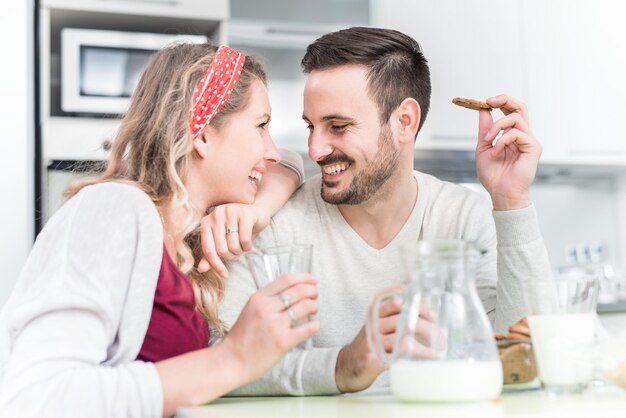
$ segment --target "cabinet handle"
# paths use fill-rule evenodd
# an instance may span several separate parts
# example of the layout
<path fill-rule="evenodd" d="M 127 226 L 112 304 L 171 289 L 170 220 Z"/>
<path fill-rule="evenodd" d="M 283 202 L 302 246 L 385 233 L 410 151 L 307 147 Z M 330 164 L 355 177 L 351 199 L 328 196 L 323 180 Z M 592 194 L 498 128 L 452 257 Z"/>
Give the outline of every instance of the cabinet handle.
<path fill-rule="evenodd" d="M 302 35 L 309 36 L 314 36 L 318 37 L 324 34 L 318 31 L 304 29 L 286 28 L 269 27 L 266 29 L 266 33 L 272 35 L 289 35 L 304 36 Z"/>
<path fill-rule="evenodd" d="M 111 150 L 112 146 L 112 141 L 107 139 L 102 142 L 102 148 L 103 150 L 108 152 Z"/>
<path fill-rule="evenodd" d="M 477 141 L 477 137 L 473 135 L 453 134 L 431 134 L 431 138 L 436 141 L 455 141 L 470 142 L 474 143 Z"/>
<path fill-rule="evenodd" d="M 608 156 L 622 156 L 626 154 L 626 150 L 620 149 L 613 149 L 595 150 L 577 149 L 569 150 L 569 154 L 573 156 L 603 156 L 601 157 Z"/>
<path fill-rule="evenodd" d="M 129 3 L 151 3 L 160 4 L 177 5 L 179 2 L 179 0 L 121 0 L 121 1 Z"/>

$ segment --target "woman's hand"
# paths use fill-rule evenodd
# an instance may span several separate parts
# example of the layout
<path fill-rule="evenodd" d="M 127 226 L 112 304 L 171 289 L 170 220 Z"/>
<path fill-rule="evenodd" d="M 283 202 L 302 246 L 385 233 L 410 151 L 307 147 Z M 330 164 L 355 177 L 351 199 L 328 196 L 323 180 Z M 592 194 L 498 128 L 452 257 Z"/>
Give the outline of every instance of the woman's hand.
<path fill-rule="evenodd" d="M 318 306 L 316 301 L 318 294 L 316 286 L 317 280 L 308 273 L 295 273 L 282 276 L 252 295 L 235 323 L 220 345 L 236 358 L 241 367 L 238 371 L 246 379 L 253 380 L 261 376 L 279 361 L 281 357 L 297 345 L 314 335 L 319 330 L 319 323 L 313 320 L 297 325 L 302 320 L 317 312 Z"/>
<path fill-rule="evenodd" d="M 204 256 L 198 266 L 198 272 L 205 272 L 212 268 L 223 277 L 228 277 L 228 272 L 222 260 L 234 260 L 245 251 L 249 251 L 251 247 L 252 236 L 267 226 L 270 220 L 270 214 L 259 206 L 243 204 L 226 204 L 215 207 L 211 213 L 203 217 L 200 224 L 202 248 Z"/>
<path fill-rule="evenodd" d="M 227 270 L 221 259 L 230 260 L 236 259 L 243 251 L 251 250 L 251 237 L 265 228 L 269 223 L 271 218 L 286 202 L 300 184 L 300 179 L 303 174 L 302 161 L 298 154 L 284 150 L 283 149 L 280 156 L 288 156 L 289 165 L 276 164 L 270 166 L 264 176 L 254 202 L 252 205 L 232 203 L 215 207 L 211 213 L 203 218 L 200 225 L 203 257 L 198 266 L 198 272 L 205 272 L 212 268 L 223 277 L 229 276 Z"/>

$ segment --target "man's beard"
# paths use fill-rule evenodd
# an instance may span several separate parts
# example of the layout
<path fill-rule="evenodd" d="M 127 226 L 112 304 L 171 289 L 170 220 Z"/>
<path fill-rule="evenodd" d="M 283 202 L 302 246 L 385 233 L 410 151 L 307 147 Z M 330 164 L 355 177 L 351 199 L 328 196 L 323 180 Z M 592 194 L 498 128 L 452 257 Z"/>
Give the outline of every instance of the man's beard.
<path fill-rule="evenodd" d="M 394 145 L 391 131 L 387 123 L 381 129 L 378 141 L 378 150 L 372 162 L 360 172 L 355 174 L 349 186 L 343 192 L 332 194 L 326 192 L 326 186 L 323 180 L 321 190 L 321 196 L 324 201 L 331 204 L 357 205 L 369 201 L 375 194 L 393 174 L 397 167 L 399 151 Z M 332 155 L 327 158 L 317 163 L 323 165 L 342 162 L 353 163 L 353 161 L 344 155 Z"/>

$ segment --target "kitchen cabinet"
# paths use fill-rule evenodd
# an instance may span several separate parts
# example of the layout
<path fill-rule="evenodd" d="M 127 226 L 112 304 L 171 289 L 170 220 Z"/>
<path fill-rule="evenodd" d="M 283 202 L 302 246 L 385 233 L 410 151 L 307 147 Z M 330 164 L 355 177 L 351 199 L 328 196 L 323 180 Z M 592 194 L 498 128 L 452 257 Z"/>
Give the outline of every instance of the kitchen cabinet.
<path fill-rule="evenodd" d="M 618 0 L 598 0 L 591 2 L 583 0 L 523 0 L 522 5 L 524 61 L 528 101 L 531 108 L 532 126 L 535 133 L 544 143 L 544 160 L 574 164 L 603 164 L 626 165 L 626 136 L 622 124 L 626 109 L 626 54 L 623 49 L 626 38 L 626 4 Z"/>
<path fill-rule="evenodd" d="M 381 3 L 381 25 L 402 31 L 414 37 L 422 46 L 432 71 L 433 94 L 430 113 L 415 148 L 429 149 L 472 150 L 476 141 L 477 118 L 475 113 L 451 106 L 450 99 L 460 96 L 482 99 L 505 92 L 524 101 L 529 108 L 531 129 L 544 147 L 542 163 L 578 167 L 586 166 L 604 171 L 607 165 L 618 171 L 626 166 L 626 135 L 620 125 L 621 119 L 626 113 L 626 81 L 626 56 L 623 52 L 623 42 L 626 38 L 626 4 L 617 0 L 601 0 L 593 2 L 582 0 L 521 0 L 510 2 L 492 0 L 431 2 L 427 0 L 390 0 Z"/>
<path fill-rule="evenodd" d="M 518 1 L 482 0 L 467 1 L 389 0 L 381 2 L 379 22 L 381 26 L 401 31 L 411 36 L 420 44 L 431 69 L 432 93 L 431 105 L 428 116 L 416 143 L 416 149 L 453 150 L 473 150 L 476 143 L 478 124 L 478 113 L 455 106 L 450 101 L 455 97 L 468 97 L 483 100 L 494 95 L 506 93 L 524 100 L 523 87 L 521 29 L 521 21 Z"/>
<path fill-rule="evenodd" d="M 373 0 L 321 0 L 314 2 L 299 0 L 279 0 L 271 2 L 260 2 L 252 0 L 231 0 L 231 20 L 228 26 L 228 39 L 230 45 L 244 52 L 258 57 L 263 61 L 268 74 L 268 87 L 272 111 L 272 120 L 270 132 L 277 146 L 294 150 L 304 154 L 308 152 L 306 124 L 302 120 L 302 94 L 306 78 L 301 71 L 300 62 L 308 45 L 323 34 L 347 27 L 358 25 L 369 25 Z"/>
<path fill-rule="evenodd" d="M 150 16 L 159 16 L 170 18 L 218 19 L 222 20 L 228 18 L 229 5 L 227 0 L 212 0 L 208 2 L 204 0 L 82 0 L 78 2 L 74 0 L 40 0 L 40 7 L 50 9 L 80 11 L 96 13 L 111 13 L 121 15 Z"/>

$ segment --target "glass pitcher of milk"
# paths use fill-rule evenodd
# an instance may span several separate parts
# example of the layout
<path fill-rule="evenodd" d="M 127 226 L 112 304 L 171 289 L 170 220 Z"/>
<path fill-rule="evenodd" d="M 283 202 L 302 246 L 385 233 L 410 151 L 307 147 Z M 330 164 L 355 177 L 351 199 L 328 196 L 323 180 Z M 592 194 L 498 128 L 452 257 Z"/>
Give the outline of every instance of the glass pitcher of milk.
<path fill-rule="evenodd" d="M 498 397 L 501 391 L 503 379 L 501 365 L 491 326 L 478 295 L 474 281 L 475 269 L 481 254 L 473 244 L 458 240 L 443 240 L 439 241 L 420 241 L 403 248 L 403 256 L 407 277 L 403 286 L 383 289 L 376 294 L 370 306 L 366 329 L 370 348 L 382 363 L 390 369 L 391 384 L 394 395 L 401 400 L 435 402 L 486 400 Z M 385 351 L 379 328 L 379 309 L 392 298 L 400 298 L 402 306 L 391 354 Z"/>

